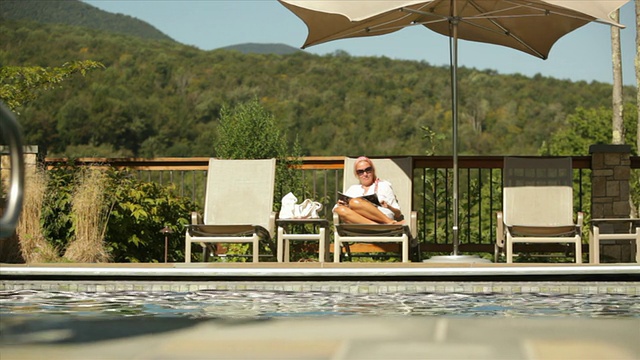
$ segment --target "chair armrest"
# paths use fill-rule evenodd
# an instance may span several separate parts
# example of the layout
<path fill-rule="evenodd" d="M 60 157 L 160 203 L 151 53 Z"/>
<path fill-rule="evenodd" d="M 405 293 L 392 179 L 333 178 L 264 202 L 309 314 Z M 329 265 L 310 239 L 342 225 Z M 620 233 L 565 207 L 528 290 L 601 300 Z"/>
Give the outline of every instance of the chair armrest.
<path fill-rule="evenodd" d="M 417 211 L 412 211 L 410 214 L 410 227 L 411 235 L 412 239 L 417 239 Z"/>
<path fill-rule="evenodd" d="M 273 240 L 276 229 L 275 222 L 278 216 L 278 213 L 276 212 L 271 212 L 270 214 L 269 221 L 269 225 L 268 230 L 271 240 L 272 238 Z"/>
<path fill-rule="evenodd" d="M 340 223 L 340 219 L 338 214 L 334 213 L 333 214 L 333 224 L 335 225 L 339 225 Z"/>
<path fill-rule="evenodd" d="M 582 212 L 578 212 L 577 215 L 577 222 L 576 226 L 578 234 L 578 235 L 582 236 L 582 230 L 584 222 L 584 213 Z"/>
<path fill-rule="evenodd" d="M 202 224 L 202 217 L 200 213 L 196 212 L 191 212 L 191 224 L 194 225 Z"/>
<path fill-rule="evenodd" d="M 496 233 L 496 245 L 501 248 L 504 247 L 504 226 L 503 215 L 502 211 L 498 211 L 497 213 L 496 211 L 496 218 L 497 218 L 496 222 L 497 226 Z"/>

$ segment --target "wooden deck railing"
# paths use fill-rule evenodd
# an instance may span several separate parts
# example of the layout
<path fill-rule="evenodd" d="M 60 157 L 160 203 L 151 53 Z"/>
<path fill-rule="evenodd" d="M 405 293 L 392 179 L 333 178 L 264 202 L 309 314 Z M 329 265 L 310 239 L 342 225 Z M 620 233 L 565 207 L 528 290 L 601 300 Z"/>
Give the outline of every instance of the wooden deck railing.
<path fill-rule="evenodd" d="M 464 253 L 493 252 L 495 233 L 495 212 L 502 208 L 501 196 L 503 156 L 458 156 L 459 171 L 460 241 L 459 250 Z M 423 251 L 447 253 L 451 251 L 451 212 L 450 203 L 453 161 L 451 156 L 414 156 L 414 194 L 413 209 L 419 212 L 419 242 Z M 198 206 L 203 206 L 208 157 L 189 158 L 158 158 L 152 159 L 130 158 L 78 158 L 71 162 L 77 166 L 109 167 L 134 171 L 141 180 L 175 184 L 181 196 L 189 196 Z M 329 219 L 331 206 L 335 203 L 336 191 L 340 189 L 342 182 L 344 156 L 320 157 L 304 157 L 299 168 L 303 173 L 303 188 L 293 192 L 300 198 L 313 198 L 324 203 L 327 210 L 324 215 Z M 585 206 L 590 203 L 590 178 L 591 156 L 574 156 L 573 160 L 574 176 L 574 210 L 589 213 Z M 44 163 L 49 168 L 69 163 L 68 159 L 45 158 Z M 640 172 L 640 157 L 631 157 L 631 169 Z M 547 248 L 559 245 L 541 244 Z M 377 174 L 383 178 L 385 174 Z"/>

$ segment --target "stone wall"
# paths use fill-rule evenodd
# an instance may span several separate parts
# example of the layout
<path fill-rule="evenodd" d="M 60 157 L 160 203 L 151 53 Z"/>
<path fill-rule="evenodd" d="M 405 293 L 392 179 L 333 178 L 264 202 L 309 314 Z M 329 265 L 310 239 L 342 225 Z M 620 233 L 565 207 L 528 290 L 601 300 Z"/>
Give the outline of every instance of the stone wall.
<path fill-rule="evenodd" d="M 591 145 L 590 150 L 592 157 L 592 191 L 591 218 L 629 218 L 631 211 L 629 199 L 630 195 L 630 157 L 631 147 L 627 145 Z M 610 240 L 601 242 L 601 262 L 635 262 L 635 245 L 628 240 Z M 628 224 L 619 224 L 620 228 L 614 228 L 613 225 L 601 227 L 601 231 L 608 233 L 619 232 L 627 232 Z"/>

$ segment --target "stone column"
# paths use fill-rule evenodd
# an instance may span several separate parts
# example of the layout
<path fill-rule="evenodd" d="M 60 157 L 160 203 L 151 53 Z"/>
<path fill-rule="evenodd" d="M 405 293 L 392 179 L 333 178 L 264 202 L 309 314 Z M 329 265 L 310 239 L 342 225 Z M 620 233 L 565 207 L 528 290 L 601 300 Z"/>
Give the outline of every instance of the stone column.
<path fill-rule="evenodd" d="M 25 179 L 29 173 L 35 170 L 38 165 L 44 159 L 44 155 L 40 150 L 38 146 L 32 145 L 23 146 L 24 163 L 25 167 Z M 3 144 L 0 148 L 0 178 L 4 186 L 9 186 L 8 182 L 10 177 L 11 165 L 11 161 L 9 151 L 9 147 Z"/>
<path fill-rule="evenodd" d="M 591 218 L 630 218 L 630 204 L 629 199 L 630 193 L 630 155 L 631 149 L 630 145 L 592 145 L 589 149 L 592 158 L 591 165 L 592 173 L 591 177 L 592 183 Z M 628 240 L 610 240 L 601 241 L 601 262 L 632 262 L 632 243 Z M 628 232 L 628 224 L 621 224 L 619 229 L 605 227 L 600 229 L 607 232 Z"/>

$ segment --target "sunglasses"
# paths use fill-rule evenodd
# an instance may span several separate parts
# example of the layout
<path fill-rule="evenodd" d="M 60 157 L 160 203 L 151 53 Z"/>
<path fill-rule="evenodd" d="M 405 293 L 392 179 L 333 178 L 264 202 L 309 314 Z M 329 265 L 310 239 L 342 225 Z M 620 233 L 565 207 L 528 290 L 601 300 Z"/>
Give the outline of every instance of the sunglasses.
<path fill-rule="evenodd" d="M 372 168 L 370 165 L 368 168 L 356 170 L 357 175 L 360 176 L 364 174 L 365 173 L 371 173 L 373 169 Z"/>

